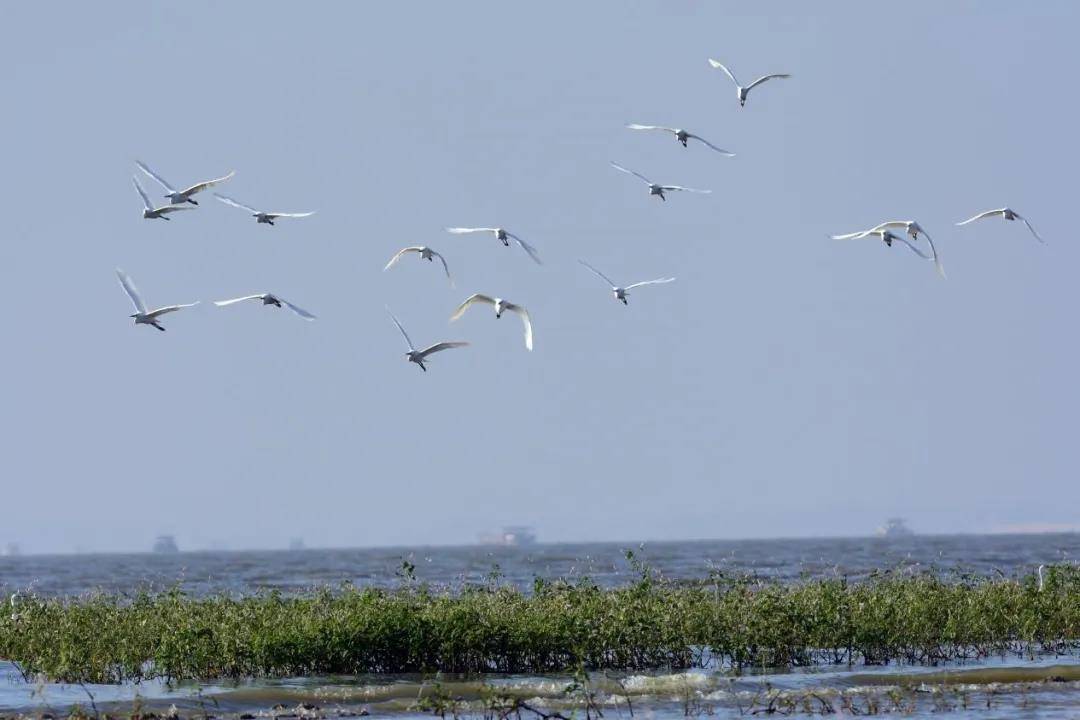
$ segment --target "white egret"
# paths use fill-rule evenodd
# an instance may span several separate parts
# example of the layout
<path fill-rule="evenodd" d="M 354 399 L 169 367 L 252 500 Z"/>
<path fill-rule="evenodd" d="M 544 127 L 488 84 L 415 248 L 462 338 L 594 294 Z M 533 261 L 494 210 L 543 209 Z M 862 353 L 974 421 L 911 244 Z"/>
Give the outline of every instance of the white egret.
<path fill-rule="evenodd" d="M 143 202 L 145 208 L 141 216 L 145 219 L 156 219 L 171 220 L 166 214 L 183 210 L 191 210 L 192 208 L 167 205 L 155 208 L 135 176 L 132 179 L 134 186 Z"/>
<path fill-rule="evenodd" d="M 684 148 L 687 147 L 689 139 L 695 139 L 717 152 L 730 157 L 735 157 L 734 153 L 720 148 L 714 145 L 700 136 L 680 128 L 674 128 L 662 126 L 646 125 L 631 123 L 625 127 L 635 130 L 657 130 L 672 133 L 674 137 Z"/>
<path fill-rule="evenodd" d="M 723 64 L 709 57 L 708 61 L 713 68 L 721 69 L 732 81 L 736 85 L 737 95 L 740 105 L 744 107 L 749 91 L 753 88 L 771 79 L 783 79 L 790 78 L 791 74 L 771 74 L 760 77 L 745 87 L 741 86 L 731 71 Z"/>
<path fill-rule="evenodd" d="M 276 220 L 282 218 L 301 218 L 313 215 L 315 211 L 296 213 L 272 212 L 260 211 L 218 193 L 213 194 L 220 201 L 226 204 L 249 212 L 256 219 L 257 223 L 264 223 L 273 226 Z"/>
<path fill-rule="evenodd" d="M 524 307 L 509 302 L 500 298 L 494 298 L 478 293 L 469 296 L 455 311 L 449 320 L 455 321 L 461 317 L 469 307 L 477 303 L 488 304 L 494 306 L 496 318 L 500 318 L 505 311 L 509 311 L 518 314 L 524 323 L 525 345 L 530 352 L 533 348 L 533 334 L 531 318 L 528 312 Z"/>
<path fill-rule="evenodd" d="M 621 301 L 624 305 L 628 305 L 627 298 L 630 290 L 638 287 L 656 284 L 663 284 L 672 282 L 676 278 L 662 278 L 638 282 L 624 287 L 618 285 L 601 272 L 583 260 L 579 260 L 579 263 L 596 275 L 609 284 L 615 299 Z"/>
<path fill-rule="evenodd" d="M 418 253 L 421 259 L 431 262 L 436 256 L 440 260 L 444 268 L 445 273 L 451 287 L 454 287 L 453 280 L 449 272 L 445 258 L 439 253 L 431 248 L 426 246 L 410 246 L 400 250 L 394 255 L 383 269 L 384 271 L 388 270 L 392 267 L 407 253 Z"/>
<path fill-rule="evenodd" d="M 143 172 L 161 185 L 168 193 L 164 196 L 169 199 L 172 204 L 178 204 L 189 203 L 195 205 L 199 204 L 191 196 L 225 181 L 234 176 L 235 171 L 230 171 L 227 175 L 217 178 L 197 183 L 183 190 L 177 190 L 141 161 L 135 160 L 136 164 Z"/>
<path fill-rule="evenodd" d="M 309 312 L 287 301 L 280 297 L 270 293 L 261 293 L 220 301 L 214 301 L 214 305 L 222 307 L 249 300 L 260 300 L 264 306 L 268 305 L 272 305 L 278 308 L 285 306 L 298 316 L 306 320 L 311 321 L 315 320 L 316 316 Z"/>
<path fill-rule="evenodd" d="M 712 190 L 703 190 L 675 185 L 663 185 L 654 183 L 644 176 L 639 173 L 628 169 L 612 161 L 610 162 L 613 167 L 621 172 L 635 176 L 645 182 L 649 188 L 649 194 L 657 196 L 662 200 L 666 201 L 665 192 L 672 191 L 682 191 L 703 194 L 709 194 Z"/>
<path fill-rule="evenodd" d="M 1028 220 L 1010 208 L 1006 207 L 1005 208 L 997 209 L 984 212 L 956 224 L 958 226 L 966 225 L 980 219 L 997 216 L 1001 217 L 1005 220 L 1010 221 L 1019 220 L 1023 222 L 1034 237 L 1041 243 L 1046 243 L 1035 230 Z"/>
<path fill-rule="evenodd" d="M 468 346 L 469 342 L 459 341 L 446 341 L 435 344 L 421 350 L 416 350 L 411 340 L 402 325 L 387 307 L 388 313 L 406 341 L 409 351 L 405 354 L 408 361 L 415 363 L 419 366 L 421 370 L 426 371 L 425 363 L 428 357 L 432 354 L 443 350 L 460 347 Z"/>
<path fill-rule="evenodd" d="M 152 310 L 148 310 L 132 280 L 123 270 L 117 268 L 116 273 L 122 287 L 136 309 L 136 313 L 131 315 L 136 325 L 141 324 L 151 325 L 161 331 L 165 331 L 164 327 L 159 324 L 158 320 L 162 315 L 193 306 L 198 305 L 198 301 L 192 303 L 166 306 Z"/>
<path fill-rule="evenodd" d="M 513 240 L 538 264 L 542 264 L 535 248 L 523 240 L 518 236 L 508 231 L 501 227 L 474 227 L 470 228 L 460 227 L 446 227 L 446 231 L 452 234 L 491 233 L 505 246 L 510 247 L 509 240 Z"/>

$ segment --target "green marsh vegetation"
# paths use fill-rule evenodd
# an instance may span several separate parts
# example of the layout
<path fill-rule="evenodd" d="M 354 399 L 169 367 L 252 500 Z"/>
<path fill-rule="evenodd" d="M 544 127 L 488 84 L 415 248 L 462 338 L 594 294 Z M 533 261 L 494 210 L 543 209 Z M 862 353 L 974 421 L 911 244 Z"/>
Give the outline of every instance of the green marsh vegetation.
<path fill-rule="evenodd" d="M 376 673 L 567 673 L 578 669 L 673 670 L 698 667 L 769 668 L 823 664 L 935 663 L 1007 654 L 1069 653 L 1080 645 L 1080 567 L 1047 567 L 1042 589 L 1036 576 L 987 578 L 885 572 L 856 583 L 842 578 L 783 583 L 716 574 L 697 582 L 664 582 L 628 553 L 637 578 L 626 587 L 602 588 L 585 579 L 573 583 L 536 580 L 530 593 L 501 584 L 495 573 L 486 585 L 439 590 L 419 582 L 406 562 L 396 590 L 358 589 L 347 585 L 293 598 L 270 592 L 249 597 L 190 598 L 179 590 L 131 597 L 93 596 L 74 599 L 20 598 L 16 612 L 0 614 L 0 657 L 17 663 L 23 674 L 74 683 L 113 683 L 158 678 L 180 680 Z"/>

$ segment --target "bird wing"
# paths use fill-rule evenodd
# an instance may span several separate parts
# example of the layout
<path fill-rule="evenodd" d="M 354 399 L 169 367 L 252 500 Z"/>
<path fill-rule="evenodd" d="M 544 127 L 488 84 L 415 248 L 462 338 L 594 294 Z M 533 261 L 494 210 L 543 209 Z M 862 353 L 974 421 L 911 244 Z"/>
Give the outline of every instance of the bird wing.
<path fill-rule="evenodd" d="M 507 232 L 507 236 L 511 238 L 518 243 L 537 264 L 542 264 L 542 263 L 535 248 L 514 234 Z"/>
<path fill-rule="evenodd" d="M 308 212 L 296 213 L 274 212 L 269 212 L 263 214 L 273 219 L 280 218 L 301 218 L 310 216 L 315 214 L 317 211 L 312 211 Z"/>
<path fill-rule="evenodd" d="M 170 193 L 175 193 L 176 191 L 170 184 L 146 165 L 137 159 L 135 163 L 144 173 L 153 179 Z"/>
<path fill-rule="evenodd" d="M 166 205 L 166 206 L 154 209 L 156 213 L 157 212 L 161 214 L 166 214 L 174 212 L 181 211 L 193 210 L 195 208 L 184 206 L 180 206 Z"/>
<path fill-rule="evenodd" d="M 905 237 L 900 236 L 893 236 L 902 242 L 906 245 L 916 254 L 923 258 L 928 260 L 932 259 L 932 256 L 926 254 L 918 248 L 911 242 Z"/>
<path fill-rule="evenodd" d="M 930 237 L 927 233 L 923 232 L 922 234 L 927 241 L 931 249 L 933 261 L 938 272 L 942 278 L 947 278 L 947 277 L 942 264 L 935 245 Z"/>
<path fill-rule="evenodd" d="M 872 234 L 880 228 L 873 228 L 873 229 L 838 235 L 831 235 L 830 238 L 836 240 L 860 239 Z"/>
<path fill-rule="evenodd" d="M 999 214 L 1004 215 L 1004 209 L 997 209 L 984 212 L 956 224 L 958 226 L 962 226 L 968 224 L 977 220 Z"/>
<path fill-rule="evenodd" d="M 220 201 L 228 205 L 241 209 L 243 209 L 253 214 L 259 214 L 259 211 L 251 207 L 238 202 L 231 198 L 218 193 L 214 193 L 214 196 Z"/>
<path fill-rule="evenodd" d="M 219 307 L 223 307 L 244 301 L 257 299 L 262 300 L 266 294 L 261 293 L 219 301 L 213 301 L 213 304 Z"/>
<path fill-rule="evenodd" d="M 145 304 L 138 290 L 130 277 L 122 270 L 117 267 L 116 272 L 120 283 L 125 292 L 133 304 L 137 312 L 143 314 L 147 312 Z"/>
<path fill-rule="evenodd" d="M 636 172 L 621 166 L 611 160 L 610 164 L 616 169 L 622 172 L 633 175 L 637 177 L 647 183 L 651 185 L 652 183 L 649 179 L 642 175 Z"/>
<path fill-rule="evenodd" d="M 146 314 L 149 318 L 153 318 L 182 309 L 195 306 L 199 304 L 199 300 L 192 303 L 167 306 L 153 310 Z"/>
<path fill-rule="evenodd" d="M 434 250 L 430 250 L 431 254 L 436 257 L 438 257 L 442 264 L 450 285 L 453 289 L 454 285 L 454 282 L 449 271 L 447 263 L 445 259 L 441 254 Z"/>
<path fill-rule="evenodd" d="M 526 347 L 529 351 L 533 351 L 533 334 L 531 318 L 526 308 L 512 303 L 504 303 L 505 308 L 519 315 L 523 322 L 525 334 L 525 343 Z"/>
<path fill-rule="evenodd" d="M 1020 219 L 1025 225 L 1036 239 L 1041 243 L 1046 243 L 1039 235 L 1035 230 L 1028 220 L 1020 215 L 1014 211 L 1014 216 Z"/>
<path fill-rule="evenodd" d="M 235 171 L 233 170 L 226 175 L 218 178 L 205 181 L 195 184 L 184 190 L 181 194 L 188 195 L 195 194 L 223 182 L 227 181 L 235 175 Z"/>
<path fill-rule="evenodd" d="M 496 300 L 488 296 L 478 293 L 472 295 L 468 298 L 455 310 L 449 321 L 454 321 L 460 318 L 471 305 L 478 302 L 494 305 Z"/>
<path fill-rule="evenodd" d="M 441 342 L 430 346 L 420 351 L 421 358 L 425 358 L 429 355 L 443 350 L 461 347 L 468 346 L 469 342 L 459 341 L 449 341 L 445 342 Z"/>
<path fill-rule="evenodd" d="M 405 330 L 401 324 L 389 309 L 387 306 L 387 310 L 391 317 L 394 323 L 397 327 L 403 336 L 406 341 L 410 351 L 415 351 L 415 348 L 408 335 Z"/>
<path fill-rule="evenodd" d="M 617 284 L 597 269 L 583 260 L 579 259 L 579 263 L 609 284 L 612 289 L 616 289 Z"/>
<path fill-rule="evenodd" d="M 669 283 L 675 280 L 675 278 L 662 278 L 638 282 L 627 286 L 625 289 L 627 290 L 638 287 L 648 285 Z"/>
<path fill-rule="evenodd" d="M 421 252 L 422 248 L 418 246 L 414 246 L 410 247 L 407 247 L 400 250 L 393 256 L 384 268 L 384 271 L 388 270 L 397 263 L 400 258 L 405 254 L 409 252 Z"/>
<path fill-rule="evenodd" d="M 481 232 L 497 232 L 497 228 L 491 228 L 483 227 L 475 228 L 453 227 L 446 227 L 446 231 L 453 234 L 463 234 Z"/>
<path fill-rule="evenodd" d="M 740 86 L 738 81 L 730 70 L 726 66 L 719 62 L 713 59 L 709 58 L 708 61 L 710 65 L 714 68 L 718 68 L 724 71 L 736 86 Z"/>
<path fill-rule="evenodd" d="M 132 178 L 134 186 L 142 200 L 144 204 L 145 209 L 150 210 L 154 209 L 148 197 L 136 178 L 133 176 Z"/>
<path fill-rule="evenodd" d="M 304 319 L 310 321 L 317 319 L 315 315 L 279 297 L 278 299 L 294 313 Z"/>
<path fill-rule="evenodd" d="M 771 79 L 783 79 L 790 78 L 791 74 L 771 74 L 760 77 L 753 82 L 745 89 L 748 91 L 760 84 L 761 84 Z"/>
<path fill-rule="evenodd" d="M 719 148 L 700 136 L 691 133 L 687 133 L 688 137 L 696 139 L 715 151 L 730 157 L 736 156 L 735 154 L 729 151 Z"/>
<path fill-rule="evenodd" d="M 906 228 L 909 222 L 905 221 L 887 221 L 876 226 L 870 230 L 865 232 L 867 235 L 879 230 L 892 229 Z"/>
<path fill-rule="evenodd" d="M 665 191 L 683 191 L 702 194 L 711 194 L 711 190 L 696 189 L 677 185 L 664 185 L 660 188 Z"/>
<path fill-rule="evenodd" d="M 678 131 L 674 128 L 666 127 L 665 126 L 645 125 L 634 123 L 625 125 L 628 129 L 639 130 L 660 130 L 675 133 Z"/>

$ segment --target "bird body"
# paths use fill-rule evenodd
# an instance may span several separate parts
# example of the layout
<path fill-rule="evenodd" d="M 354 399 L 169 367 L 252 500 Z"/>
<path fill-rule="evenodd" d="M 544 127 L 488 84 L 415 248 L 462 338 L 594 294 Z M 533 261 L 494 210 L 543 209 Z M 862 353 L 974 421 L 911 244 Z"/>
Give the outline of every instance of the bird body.
<path fill-rule="evenodd" d="M 494 307 L 496 319 L 500 318 L 504 312 L 509 311 L 519 315 L 523 322 L 525 335 L 525 345 L 530 352 L 533 348 L 533 334 L 531 318 L 526 308 L 503 299 L 476 293 L 467 298 L 453 313 L 450 320 L 455 321 L 461 317 L 469 307 L 477 303 L 488 304 Z"/>
<path fill-rule="evenodd" d="M 264 306 L 268 305 L 272 305 L 278 308 L 286 307 L 298 316 L 306 320 L 311 321 L 315 320 L 316 316 L 309 312 L 271 293 L 258 293 L 250 295 L 221 301 L 214 301 L 214 304 L 219 307 L 223 307 L 244 301 L 251 300 L 260 300 Z"/>
<path fill-rule="evenodd" d="M 217 199 L 225 204 L 247 211 L 255 218 L 257 223 L 267 224 L 273 226 L 276 220 L 282 218 L 301 218 L 313 215 L 315 211 L 296 213 L 272 212 L 260 211 L 218 193 L 213 193 Z"/>
<path fill-rule="evenodd" d="M 425 246 L 410 246 L 399 250 L 390 260 L 383 269 L 384 271 L 388 270 L 392 267 L 407 253 L 417 253 L 422 260 L 427 260 L 432 263 L 435 257 L 438 257 L 442 264 L 445 273 L 451 287 L 455 286 L 451 276 L 445 259 L 441 254 L 429 247 Z"/>
<path fill-rule="evenodd" d="M 136 309 L 136 313 L 131 315 L 136 325 L 141 324 L 151 325 L 161 331 L 165 331 L 164 327 L 160 325 L 159 320 L 160 316 L 185 308 L 192 307 L 199 304 L 198 302 L 166 306 L 152 310 L 148 310 L 131 278 L 123 271 L 117 267 L 116 273 L 122 287 Z"/>
<path fill-rule="evenodd" d="M 610 285 L 613 295 L 616 300 L 621 301 L 624 305 L 628 305 L 627 297 L 631 289 L 643 286 L 657 284 L 664 284 L 673 282 L 676 278 L 662 278 L 638 282 L 624 287 L 619 286 L 598 270 L 582 259 L 578 262 Z"/>
<path fill-rule="evenodd" d="M 626 125 L 627 128 L 635 130 L 657 130 L 672 133 L 674 137 L 684 148 L 688 146 L 688 139 L 695 139 L 717 152 L 732 158 L 735 154 L 714 145 L 700 136 L 683 129 L 660 126 L 644 125 L 633 123 Z"/>
<path fill-rule="evenodd" d="M 1028 220 L 1015 211 L 1007 207 L 997 209 L 984 212 L 956 224 L 958 226 L 966 225 L 980 219 L 997 216 L 1001 217 L 1007 221 L 1013 221 L 1018 220 L 1022 221 L 1034 237 L 1041 243 L 1046 243 L 1035 230 Z"/>
<path fill-rule="evenodd" d="M 236 172 L 231 170 L 227 175 L 214 179 L 197 183 L 183 190 L 177 190 L 141 161 L 136 160 L 136 164 L 143 172 L 161 185 L 167 192 L 165 196 L 173 204 L 180 204 L 189 203 L 195 205 L 199 205 L 191 196 L 230 179 Z"/>
<path fill-rule="evenodd" d="M 662 200 L 666 201 L 665 192 L 672 191 L 682 191 L 701 194 L 709 194 L 712 190 L 703 190 L 675 185 L 663 185 L 653 182 L 641 174 L 626 168 L 612 161 L 610 163 L 613 167 L 621 172 L 635 176 L 645 182 L 648 186 L 650 196 L 657 196 Z"/>
<path fill-rule="evenodd" d="M 760 77 L 747 86 L 743 87 L 728 68 L 720 62 L 710 58 L 708 61 L 713 68 L 721 69 L 731 80 L 736 86 L 737 96 L 740 106 L 744 106 L 748 96 L 749 91 L 755 87 L 771 79 L 784 79 L 792 77 L 788 74 L 771 74 Z"/>
<path fill-rule="evenodd" d="M 542 264 L 537 252 L 535 248 L 523 240 L 518 236 L 501 227 L 446 227 L 446 231 L 452 234 L 490 233 L 506 247 L 510 247 L 510 239 L 515 242 L 538 264 Z"/>

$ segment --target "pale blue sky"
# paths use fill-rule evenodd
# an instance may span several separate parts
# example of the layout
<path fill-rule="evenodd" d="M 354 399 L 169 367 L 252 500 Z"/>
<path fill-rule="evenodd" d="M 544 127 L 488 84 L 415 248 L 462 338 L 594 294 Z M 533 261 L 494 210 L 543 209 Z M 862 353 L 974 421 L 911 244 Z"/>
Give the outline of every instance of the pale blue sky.
<path fill-rule="evenodd" d="M 0 541 L 17 540 L 29 551 L 139 549 L 160 532 L 174 533 L 183 547 L 275 547 L 298 535 L 314 546 L 466 542 L 505 523 L 534 524 L 543 539 L 642 539 L 868 533 L 888 515 L 904 515 L 919 531 L 978 531 L 1013 523 L 1077 523 L 1076 246 L 1074 236 L 1077 95 L 1071 83 L 1080 6 L 1063 2 L 741 3 L 648 3 L 11 3 L 0 31 L 4 81 L 5 255 L 0 274 L 9 309 L 1 368 L 8 379 L 0 422 L 5 512 Z M 320 212 L 270 229 L 212 200 L 169 223 L 143 220 L 130 180 L 139 157 L 177 185 L 237 170 L 224 192 L 260 208 Z M 937 240 L 949 280 L 901 247 L 830 241 L 826 236 L 910 216 Z M 532 309 L 537 350 L 525 353 L 517 320 L 479 312 L 448 326 L 454 304 L 475 290 L 503 295 Z M 167 317 L 167 334 L 131 325 L 129 305 L 112 273 L 117 265 L 130 272 L 151 305 L 202 300 L 203 306 Z M 426 375 L 409 365 L 383 304 L 390 304 L 417 342 L 468 338 L 474 346 L 436 356 Z M 627 121 L 684 126 L 739 154 L 733 159 L 622 128 Z M 544 267 L 486 237 L 450 237 L 443 226 L 503 224 L 539 248 Z M 314 324 L 255 304 L 218 310 L 209 301 L 262 290 L 278 293 L 321 316 Z M 637 182 L 610 169 L 610 159 L 664 181 L 714 189 L 713 195 L 651 199 Z M 671 274 L 679 280 L 616 304 L 578 258 L 625 282 Z M 411 258 L 387 274 L 380 267 L 404 244 L 429 244 L 445 254 L 459 286 L 450 291 L 436 267 Z M 740 110 L 731 83 L 705 60 L 721 58 L 742 78 L 783 71 L 795 77 L 758 88 Z M 992 221 L 956 229 L 954 222 L 1006 203 L 1029 217 L 1049 243 L 1040 247 L 1018 223 Z"/>

